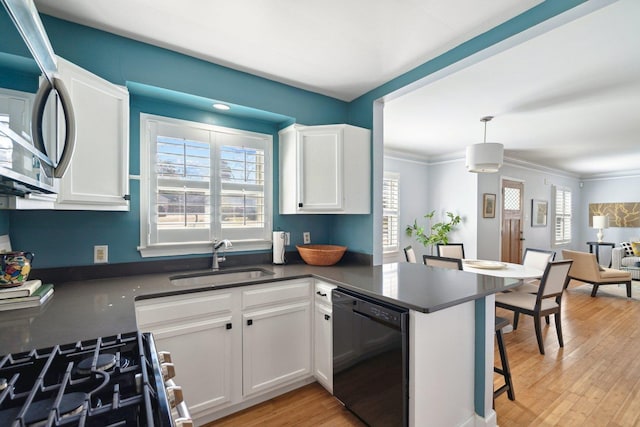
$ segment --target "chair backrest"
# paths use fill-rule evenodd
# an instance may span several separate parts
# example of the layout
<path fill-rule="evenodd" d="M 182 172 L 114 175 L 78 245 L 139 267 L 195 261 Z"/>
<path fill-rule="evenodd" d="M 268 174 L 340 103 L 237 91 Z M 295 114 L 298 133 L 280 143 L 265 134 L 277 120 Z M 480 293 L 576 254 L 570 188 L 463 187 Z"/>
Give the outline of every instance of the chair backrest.
<path fill-rule="evenodd" d="M 526 248 L 524 253 L 523 260 L 522 264 L 526 266 L 536 268 L 543 271 L 546 267 L 548 262 L 553 261 L 555 257 L 555 251 L 549 250 L 545 250 L 529 248 Z"/>
<path fill-rule="evenodd" d="M 424 264 L 428 266 L 452 269 L 462 270 L 462 260 L 459 258 L 452 258 L 435 256 L 427 255 L 423 255 Z"/>
<path fill-rule="evenodd" d="M 447 244 L 437 244 L 438 256 L 443 257 L 464 259 L 465 257 L 464 251 L 464 247 L 462 243 L 449 243 Z"/>
<path fill-rule="evenodd" d="M 579 280 L 592 281 L 596 281 L 600 280 L 599 264 L 597 262 L 595 254 L 569 250 L 562 250 L 562 255 L 563 259 L 570 259 L 574 261 L 569 272 L 569 276 Z"/>
<path fill-rule="evenodd" d="M 414 250 L 413 250 L 412 246 L 408 246 L 404 248 L 405 258 L 406 256 L 406 261 L 410 263 L 415 263 L 417 262 Z"/>
<path fill-rule="evenodd" d="M 569 279 L 568 276 L 573 260 L 568 260 L 556 261 L 552 261 L 548 263 L 545 269 L 544 274 L 541 280 L 537 296 L 538 300 L 556 296 L 556 297 L 561 296 Z"/>

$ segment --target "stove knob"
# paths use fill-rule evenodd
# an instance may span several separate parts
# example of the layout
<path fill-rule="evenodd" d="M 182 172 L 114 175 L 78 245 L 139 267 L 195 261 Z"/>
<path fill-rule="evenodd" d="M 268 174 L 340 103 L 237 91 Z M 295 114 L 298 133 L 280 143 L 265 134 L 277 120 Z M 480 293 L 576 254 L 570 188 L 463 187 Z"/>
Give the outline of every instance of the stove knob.
<path fill-rule="evenodd" d="M 168 400 L 171 407 L 174 408 L 183 401 L 183 394 L 181 386 L 170 386 L 166 388 Z"/>
<path fill-rule="evenodd" d="M 173 363 L 161 363 L 161 369 L 164 382 L 165 381 L 175 377 L 175 367 Z"/>
<path fill-rule="evenodd" d="M 171 363 L 172 361 L 171 357 L 171 353 L 167 351 L 162 351 L 158 352 L 158 358 L 161 364 L 162 363 Z"/>
<path fill-rule="evenodd" d="M 174 420 L 175 426 L 176 427 L 192 427 L 194 426 L 193 421 L 189 418 L 178 418 Z"/>

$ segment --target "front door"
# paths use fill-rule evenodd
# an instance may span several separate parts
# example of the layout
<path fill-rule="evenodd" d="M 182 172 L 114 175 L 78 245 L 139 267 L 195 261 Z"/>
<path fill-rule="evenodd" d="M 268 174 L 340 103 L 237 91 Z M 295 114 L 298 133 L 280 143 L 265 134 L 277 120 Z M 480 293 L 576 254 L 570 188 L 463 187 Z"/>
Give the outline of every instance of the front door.
<path fill-rule="evenodd" d="M 522 232 L 523 218 L 523 202 L 524 184 L 521 182 L 503 180 L 502 185 L 502 213 L 501 244 L 502 248 L 501 257 L 502 262 L 521 263 L 522 257 L 522 244 L 523 236 Z"/>

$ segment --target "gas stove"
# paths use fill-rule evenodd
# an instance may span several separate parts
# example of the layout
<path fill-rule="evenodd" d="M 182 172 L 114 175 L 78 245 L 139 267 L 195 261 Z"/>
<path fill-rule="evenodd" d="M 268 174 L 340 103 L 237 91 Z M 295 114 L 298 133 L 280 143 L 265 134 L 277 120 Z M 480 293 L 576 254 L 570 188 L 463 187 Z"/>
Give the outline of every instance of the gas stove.
<path fill-rule="evenodd" d="M 166 355 L 158 354 L 151 334 L 136 332 L 122 334 L 31 351 L 0 356 L 0 426 L 149 426 L 165 427 L 191 424 L 183 418 L 175 422 L 176 410 L 171 407 L 183 405 L 179 387 L 173 387 L 170 378 L 168 387 L 164 381 L 173 375 L 172 365 L 163 360 Z"/>

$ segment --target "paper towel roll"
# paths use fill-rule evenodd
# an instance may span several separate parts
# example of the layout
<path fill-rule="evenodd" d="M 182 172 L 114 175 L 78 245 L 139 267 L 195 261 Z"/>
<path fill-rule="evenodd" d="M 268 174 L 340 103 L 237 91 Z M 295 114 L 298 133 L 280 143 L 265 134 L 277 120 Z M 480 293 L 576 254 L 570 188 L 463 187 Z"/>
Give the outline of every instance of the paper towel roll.
<path fill-rule="evenodd" d="M 273 232 L 273 264 L 285 264 L 284 254 L 285 256 L 285 232 L 280 231 Z"/>

